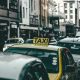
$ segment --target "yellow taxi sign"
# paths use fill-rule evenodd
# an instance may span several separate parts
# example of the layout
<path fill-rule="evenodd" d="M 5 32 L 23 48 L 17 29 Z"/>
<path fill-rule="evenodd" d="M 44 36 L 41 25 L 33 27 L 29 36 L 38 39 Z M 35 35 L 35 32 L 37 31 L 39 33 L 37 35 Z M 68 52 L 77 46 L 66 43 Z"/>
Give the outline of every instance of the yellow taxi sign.
<path fill-rule="evenodd" d="M 41 38 L 35 37 L 33 40 L 33 44 L 39 46 L 48 46 L 49 40 L 49 38 Z"/>

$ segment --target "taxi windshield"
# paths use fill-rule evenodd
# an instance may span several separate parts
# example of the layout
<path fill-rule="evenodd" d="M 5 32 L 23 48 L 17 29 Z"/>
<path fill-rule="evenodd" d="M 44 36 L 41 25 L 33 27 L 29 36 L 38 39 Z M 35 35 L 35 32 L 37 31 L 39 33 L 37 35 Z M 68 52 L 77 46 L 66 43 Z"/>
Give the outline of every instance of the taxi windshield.
<path fill-rule="evenodd" d="M 9 53 L 13 53 L 16 54 L 14 53 L 20 54 L 32 56 L 40 58 L 45 65 L 47 69 L 48 72 L 51 73 L 57 73 L 59 70 L 59 66 L 58 68 L 59 64 L 58 53 L 57 51 L 49 50 L 40 49 L 26 48 L 21 48 L 15 47 L 17 48 L 12 47 L 10 48 L 8 48 L 5 52 Z"/>

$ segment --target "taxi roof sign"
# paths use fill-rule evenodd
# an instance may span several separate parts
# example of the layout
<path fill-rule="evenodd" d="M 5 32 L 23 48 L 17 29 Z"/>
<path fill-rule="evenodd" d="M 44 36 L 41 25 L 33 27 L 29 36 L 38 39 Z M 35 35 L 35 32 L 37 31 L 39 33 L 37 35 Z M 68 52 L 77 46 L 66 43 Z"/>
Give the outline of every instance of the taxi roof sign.
<path fill-rule="evenodd" d="M 37 46 L 48 46 L 49 40 L 49 38 L 41 38 L 35 37 L 33 40 L 33 44 Z"/>

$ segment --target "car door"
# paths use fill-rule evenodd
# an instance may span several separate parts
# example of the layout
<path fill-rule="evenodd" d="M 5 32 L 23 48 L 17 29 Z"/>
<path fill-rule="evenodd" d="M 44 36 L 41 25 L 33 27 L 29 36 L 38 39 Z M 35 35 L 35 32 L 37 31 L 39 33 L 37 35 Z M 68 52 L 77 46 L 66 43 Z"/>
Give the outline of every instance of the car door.
<path fill-rule="evenodd" d="M 75 73 L 76 75 L 75 70 L 70 72 L 71 71 L 66 71 L 66 67 L 69 66 L 67 65 L 75 67 L 75 63 L 73 58 L 71 54 L 68 49 L 64 49 L 63 52 L 62 58 L 63 70 L 63 78 L 66 80 L 76 80 L 75 77 Z"/>

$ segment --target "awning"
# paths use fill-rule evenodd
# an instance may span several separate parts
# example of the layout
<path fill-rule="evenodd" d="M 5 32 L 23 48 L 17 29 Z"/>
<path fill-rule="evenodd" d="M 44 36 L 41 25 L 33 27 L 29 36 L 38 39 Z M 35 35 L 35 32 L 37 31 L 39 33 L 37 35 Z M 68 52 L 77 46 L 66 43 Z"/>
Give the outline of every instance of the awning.
<path fill-rule="evenodd" d="M 31 30 L 38 30 L 38 27 L 34 27 L 28 26 L 20 26 L 20 29 L 24 29 Z M 40 29 L 41 30 L 42 30 L 41 26 Z"/>
<path fill-rule="evenodd" d="M 48 17 L 55 19 L 53 18 L 65 19 L 65 15 L 63 14 L 58 14 L 60 15 L 56 14 L 53 14 L 55 15 L 51 15 Z"/>
<path fill-rule="evenodd" d="M 68 21 L 69 22 L 63 22 L 62 24 L 63 26 L 68 25 L 74 25 L 74 24 Z"/>

